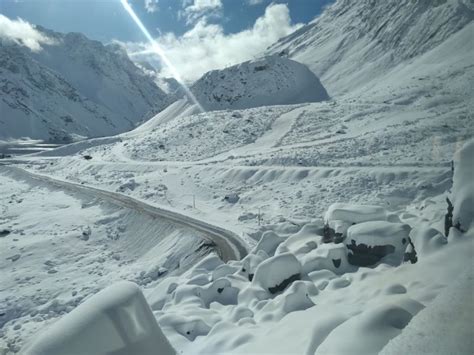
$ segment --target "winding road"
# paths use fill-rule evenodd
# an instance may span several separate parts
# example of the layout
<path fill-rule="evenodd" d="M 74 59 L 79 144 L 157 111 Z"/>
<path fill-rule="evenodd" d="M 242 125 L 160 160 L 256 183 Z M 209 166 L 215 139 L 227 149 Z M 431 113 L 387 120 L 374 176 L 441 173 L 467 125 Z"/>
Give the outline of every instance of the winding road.
<path fill-rule="evenodd" d="M 201 233 L 205 239 L 215 243 L 217 252 L 221 259 L 226 262 L 230 260 L 239 260 L 247 255 L 247 250 L 245 242 L 235 233 L 231 231 L 185 215 L 159 207 L 151 205 L 145 202 L 120 193 L 105 190 L 90 186 L 57 179 L 47 176 L 30 172 L 18 167 L 6 165 L 0 165 L 0 171 L 9 171 L 28 178 L 44 183 L 52 185 L 61 189 L 93 196 L 109 203 L 147 214 L 152 217 L 165 219 L 175 224 L 175 225 L 193 229 Z"/>

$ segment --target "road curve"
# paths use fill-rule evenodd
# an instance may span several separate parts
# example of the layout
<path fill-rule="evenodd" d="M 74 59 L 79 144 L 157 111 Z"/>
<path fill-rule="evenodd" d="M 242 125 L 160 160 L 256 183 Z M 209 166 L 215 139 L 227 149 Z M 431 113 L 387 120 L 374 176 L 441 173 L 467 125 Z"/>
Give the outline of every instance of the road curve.
<path fill-rule="evenodd" d="M 178 225 L 196 230 L 202 234 L 207 239 L 216 244 L 217 253 L 223 261 L 234 260 L 239 260 L 247 255 L 247 250 L 246 245 L 236 233 L 200 220 L 172 211 L 159 207 L 154 206 L 142 201 L 120 193 L 105 190 L 90 186 L 57 179 L 47 176 L 30 172 L 18 167 L 4 165 L 0 165 L 0 170 L 11 171 L 35 180 L 53 185 L 60 188 L 74 192 L 78 192 L 98 198 L 113 204 L 132 209 L 141 213 L 145 213 L 153 217 L 166 219 Z"/>

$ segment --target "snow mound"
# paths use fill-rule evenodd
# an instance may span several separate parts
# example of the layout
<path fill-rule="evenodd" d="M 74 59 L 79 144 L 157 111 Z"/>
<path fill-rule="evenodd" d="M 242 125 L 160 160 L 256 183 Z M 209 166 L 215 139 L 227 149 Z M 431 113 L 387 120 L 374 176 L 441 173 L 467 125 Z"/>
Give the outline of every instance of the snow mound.
<path fill-rule="evenodd" d="M 286 252 L 290 252 L 296 256 L 300 257 L 304 255 L 317 248 L 322 241 L 322 236 L 318 235 L 315 231 L 314 225 L 305 225 L 299 232 L 289 237 L 282 243 L 278 247 L 275 253 L 278 255 Z"/>
<path fill-rule="evenodd" d="M 252 251 L 252 253 L 256 253 L 259 251 L 264 251 L 268 256 L 272 256 L 274 255 L 277 248 L 285 239 L 277 235 L 275 232 L 271 231 L 265 231 L 259 241 L 255 247 Z"/>
<path fill-rule="evenodd" d="M 472 327 L 474 316 L 474 311 L 472 306 L 473 284 L 474 275 L 472 269 L 459 276 L 450 287 L 442 292 L 433 302 L 430 306 L 423 310 L 408 324 L 403 333 L 389 342 L 380 353 L 384 355 L 405 353 L 416 354 L 472 354 L 474 347 L 474 343 L 472 335 Z"/>
<path fill-rule="evenodd" d="M 413 242 L 415 246 L 415 250 L 421 255 L 427 255 L 434 252 L 438 250 L 447 244 L 447 239 L 441 232 L 434 228 L 430 227 L 421 227 L 423 228 L 415 229 L 412 234 L 413 236 Z"/>
<path fill-rule="evenodd" d="M 292 312 L 304 310 L 315 305 L 310 296 L 316 296 L 319 292 L 312 282 L 298 280 L 294 282 L 284 293 L 279 295 L 269 302 L 265 304 L 259 313 L 260 317 L 257 317 L 257 320 L 264 321 L 272 320 L 275 321 Z"/>
<path fill-rule="evenodd" d="M 289 59 L 275 55 L 252 61 L 248 61 L 222 70 L 215 70 L 207 73 L 192 86 L 191 90 L 205 110 L 242 109 L 262 106 L 295 104 L 307 102 L 317 102 L 327 100 L 329 96 L 317 77 L 304 65 Z"/>
<path fill-rule="evenodd" d="M 286 254 L 281 254 L 268 259 L 261 263 L 256 270 L 252 283 L 261 287 L 272 294 L 279 292 L 286 288 L 291 282 L 300 278 L 301 276 L 301 265 L 297 258 L 292 253 L 284 253 Z"/>
<path fill-rule="evenodd" d="M 456 153 L 455 160 L 455 166 L 453 184 L 453 202 L 454 206 L 453 215 L 453 223 L 455 227 L 458 224 L 463 231 L 469 230 L 473 223 L 474 219 L 474 139 L 467 142 L 460 151 Z"/>
<path fill-rule="evenodd" d="M 123 281 L 108 287 L 92 297 L 50 327 L 34 341 L 25 353 L 31 355 L 52 355 L 75 354 L 93 355 L 106 354 L 154 354 L 159 353 L 164 355 L 176 353 L 171 346 L 158 325 L 149 306 L 139 288 L 136 284 Z"/>
<path fill-rule="evenodd" d="M 400 334 L 410 321 L 423 307 L 420 303 L 407 297 L 404 297 L 393 301 L 380 304 L 363 312 L 349 320 L 332 332 L 317 349 L 316 354 L 377 354 L 385 345 L 392 338 Z"/>

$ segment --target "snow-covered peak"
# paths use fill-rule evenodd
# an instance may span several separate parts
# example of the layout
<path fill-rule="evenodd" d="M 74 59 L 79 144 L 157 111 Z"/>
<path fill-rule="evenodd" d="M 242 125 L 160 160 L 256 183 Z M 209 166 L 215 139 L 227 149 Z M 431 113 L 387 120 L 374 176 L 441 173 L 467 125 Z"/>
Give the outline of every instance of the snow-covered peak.
<path fill-rule="evenodd" d="M 246 62 L 220 70 L 211 71 L 207 73 L 191 86 L 191 90 L 205 110 L 240 109 L 272 105 L 281 105 L 323 101 L 329 98 L 327 93 L 317 77 L 304 65 L 278 55 L 273 55 L 256 60 Z"/>
<path fill-rule="evenodd" d="M 3 43 L 0 47 L 0 89 L 2 93 L 0 100 L 1 123 L 0 138 L 27 137 L 58 141 L 67 140 L 70 133 L 89 137 L 109 135 L 131 130 L 140 122 L 151 117 L 164 108 L 168 102 L 166 95 L 155 83 L 153 77 L 145 73 L 132 62 L 124 50 L 118 44 L 104 45 L 98 41 L 88 39 L 85 35 L 77 33 L 60 34 L 37 25 L 36 29 L 52 41 L 42 45 L 42 50 L 35 52 L 14 43 Z"/>

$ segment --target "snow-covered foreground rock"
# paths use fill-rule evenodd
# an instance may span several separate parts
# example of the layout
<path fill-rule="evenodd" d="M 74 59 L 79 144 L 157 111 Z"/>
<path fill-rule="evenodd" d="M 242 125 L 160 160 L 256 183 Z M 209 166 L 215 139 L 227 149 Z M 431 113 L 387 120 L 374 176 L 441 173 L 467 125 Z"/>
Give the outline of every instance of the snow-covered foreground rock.
<path fill-rule="evenodd" d="M 149 306 L 138 286 L 130 282 L 121 281 L 103 290 L 86 301 L 77 308 L 50 327 L 24 351 L 24 354 L 37 355 L 49 355 L 82 354 L 96 355 L 112 353 L 117 354 L 154 354 L 173 355 L 175 352 L 158 326 Z"/>

